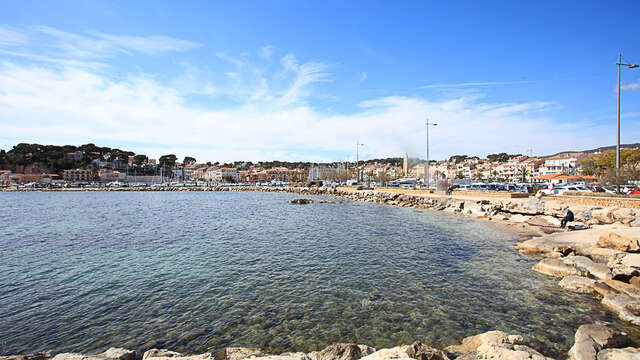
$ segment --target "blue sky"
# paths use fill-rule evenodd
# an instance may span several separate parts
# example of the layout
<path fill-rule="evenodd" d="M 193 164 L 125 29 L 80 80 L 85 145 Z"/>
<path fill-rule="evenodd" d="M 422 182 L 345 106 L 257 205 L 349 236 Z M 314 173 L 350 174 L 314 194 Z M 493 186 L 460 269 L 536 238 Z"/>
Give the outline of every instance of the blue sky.
<path fill-rule="evenodd" d="M 601 1 L 488 1 L 404 2 L 350 1 L 279 1 L 175 2 L 145 1 L 25 1 L 4 3 L 0 23 L 0 148 L 9 149 L 18 142 L 73 144 L 92 142 L 100 145 L 125 148 L 153 156 L 169 153 L 194 156 L 200 161 L 259 160 L 342 160 L 355 158 L 355 141 L 364 142 L 363 157 L 401 156 L 405 151 L 424 158 L 426 117 L 439 124 L 431 130 L 431 157 L 441 159 L 456 154 L 483 155 L 501 151 L 542 155 L 564 150 L 581 150 L 615 143 L 617 55 L 621 50 L 626 62 L 640 63 L 637 17 L 640 1 L 622 1 L 612 5 Z M 640 142 L 640 69 L 623 69 L 622 142 Z"/>

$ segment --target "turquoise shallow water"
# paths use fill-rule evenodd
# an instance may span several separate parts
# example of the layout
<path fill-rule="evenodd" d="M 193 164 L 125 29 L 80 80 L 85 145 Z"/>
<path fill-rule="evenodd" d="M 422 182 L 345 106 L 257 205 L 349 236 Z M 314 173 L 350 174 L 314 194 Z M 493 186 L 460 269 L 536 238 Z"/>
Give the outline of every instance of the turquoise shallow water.
<path fill-rule="evenodd" d="M 526 335 L 548 356 L 561 356 L 571 346 L 576 327 L 591 321 L 610 321 L 617 327 L 636 332 L 609 314 L 592 296 L 569 293 L 557 287 L 555 280 L 530 270 L 536 260 L 520 257 L 515 249 L 517 236 L 485 222 L 445 214 L 358 202 L 332 204 L 288 205 L 288 201 L 299 196 L 289 194 L 208 192 L 121 192 L 45 193 L 0 193 L 0 353 L 8 354 L 41 350 L 93 352 L 116 346 L 143 350 L 155 346 L 188 352 L 213 350 L 232 345 L 260 346 L 276 350 L 311 351 L 338 342 L 354 342 L 383 347 L 420 340 L 435 346 L 448 345 L 473 334 L 495 329 Z"/>

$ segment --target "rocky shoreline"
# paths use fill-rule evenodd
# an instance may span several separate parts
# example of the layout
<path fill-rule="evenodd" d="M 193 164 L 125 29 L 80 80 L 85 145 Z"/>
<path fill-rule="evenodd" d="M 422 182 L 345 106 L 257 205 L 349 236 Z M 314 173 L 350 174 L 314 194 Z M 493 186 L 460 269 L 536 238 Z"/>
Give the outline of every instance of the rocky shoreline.
<path fill-rule="evenodd" d="M 551 360 L 528 345 L 526 339 L 519 335 L 510 335 L 500 331 L 490 331 L 463 339 L 461 343 L 440 349 L 434 348 L 417 341 L 410 345 L 404 345 L 383 349 L 377 349 L 366 345 L 350 344 L 334 344 L 320 351 L 272 354 L 263 349 L 243 347 L 228 347 L 215 354 L 211 352 L 191 355 L 184 354 L 164 349 L 151 349 L 140 354 L 135 351 L 121 348 L 111 348 L 102 353 L 96 354 L 62 353 L 54 356 L 49 353 L 43 353 L 24 355 L 0 356 L 0 360 L 179 360 L 388 360 L 394 359 L 439 360 L 447 360 L 451 359 L 468 360 L 497 359 L 502 360 Z M 631 360 L 640 358 L 640 348 L 629 347 L 629 340 L 626 334 L 610 328 L 603 324 L 586 324 L 579 327 L 575 335 L 575 342 L 567 354 L 570 360 Z"/>
<path fill-rule="evenodd" d="M 521 254 L 545 257 L 533 269 L 544 274 L 561 278 L 559 285 L 569 290 L 602 296 L 602 302 L 622 319 L 640 326 L 640 210 L 615 207 L 603 207 L 564 203 L 560 201 L 534 197 L 523 199 L 495 198 L 484 199 L 453 195 L 423 194 L 362 190 L 343 190 L 334 188 L 282 187 L 213 187 L 209 188 L 140 188 L 53 190 L 48 191 L 254 191 L 292 193 L 304 196 L 326 196 L 341 199 L 439 211 L 483 219 L 502 224 L 527 236 L 522 237 L 518 247 Z M 319 352 L 272 354 L 253 348 L 227 348 L 220 354 L 185 355 L 165 350 L 151 349 L 141 357 L 133 351 L 122 349 L 110 349 L 99 355 L 87 355 L 67 353 L 55 355 L 54 360 L 164 360 L 171 358 L 186 360 L 227 359 L 232 360 L 254 359 L 267 360 L 329 360 L 436 359 L 548 359 L 527 345 L 522 337 L 494 331 L 464 339 L 462 345 L 454 345 L 440 350 L 432 348 L 418 342 L 389 349 L 376 350 L 367 346 L 351 344 L 335 344 Z M 628 342 L 626 335 L 600 324 L 588 324 L 580 327 L 575 335 L 575 344 L 569 352 L 569 357 L 575 360 L 640 359 L 640 348 L 620 348 Z M 561 218 L 569 208 L 575 213 L 575 222 L 568 224 L 579 231 L 566 232 L 559 228 Z M 51 358 L 51 354 L 0 357 L 0 360 L 42 360 Z M 334 204 L 331 200 L 295 199 L 291 204 Z"/>

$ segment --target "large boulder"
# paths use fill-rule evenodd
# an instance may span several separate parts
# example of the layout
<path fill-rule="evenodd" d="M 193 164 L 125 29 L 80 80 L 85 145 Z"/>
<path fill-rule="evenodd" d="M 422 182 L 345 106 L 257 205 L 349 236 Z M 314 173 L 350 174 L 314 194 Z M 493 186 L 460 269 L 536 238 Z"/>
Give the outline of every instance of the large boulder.
<path fill-rule="evenodd" d="M 611 213 L 614 220 L 614 221 L 619 222 L 626 225 L 630 225 L 632 222 L 636 220 L 636 215 L 634 210 L 627 208 L 616 208 Z"/>
<path fill-rule="evenodd" d="M 565 264 L 574 266 L 580 270 L 599 279 L 611 279 L 612 277 L 611 271 L 607 265 L 602 263 L 597 263 L 585 256 L 579 256 L 571 255 L 562 259 Z"/>
<path fill-rule="evenodd" d="M 581 276 L 584 273 L 578 269 L 574 266 L 565 264 L 562 260 L 554 258 L 545 258 L 535 265 L 533 266 L 533 270 L 537 271 L 544 274 L 559 277 L 563 277 L 573 275 Z"/>
<path fill-rule="evenodd" d="M 444 350 L 458 356 L 456 359 L 469 360 L 491 359 L 512 360 L 547 360 L 547 358 L 535 350 L 527 346 L 521 344 L 523 341 L 523 337 L 516 335 L 509 335 L 500 331 L 492 331 L 463 339 L 462 344 L 448 347 Z"/>
<path fill-rule="evenodd" d="M 591 213 L 592 218 L 599 224 L 611 224 L 615 222 L 614 218 L 613 213 L 617 208 L 613 207 L 608 207 L 604 208 L 600 208 L 592 210 Z"/>
<path fill-rule="evenodd" d="M 624 348 L 622 349 L 604 349 L 598 353 L 597 360 L 636 360 L 640 359 L 640 348 Z"/>
<path fill-rule="evenodd" d="M 401 359 L 405 359 L 407 360 L 412 359 L 408 353 L 409 345 L 404 345 L 402 346 L 398 346 L 393 348 L 383 349 L 378 350 L 371 354 L 361 358 L 361 360 L 382 360 Z"/>
<path fill-rule="evenodd" d="M 637 275 L 640 275 L 640 253 L 618 253 L 609 261 L 608 265 L 612 270 L 613 276 L 622 276 L 629 277 Z"/>
<path fill-rule="evenodd" d="M 628 321 L 636 325 L 640 325 L 640 299 L 621 293 L 619 294 L 610 294 L 603 297 L 602 303 L 613 311 L 617 313 L 622 320 Z"/>
<path fill-rule="evenodd" d="M 448 360 L 448 358 L 444 352 L 442 351 L 425 345 L 420 342 L 415 342 L 407 348 L 407 353 L 411 358 L 419 360 Z"/>
<path fill-rule="evenodd" d="M 578 292 L 585 293 L 593 293 L 594 291 L 593 285 L 595 282 L 595 280 L 584 277 L 578 276 L 565 276 L 559 283 L 560 286 L 566 289 Z"/>
<path fill-rule="evenodd" d="M 265 356 L 264 352 L 260 348 L 248 347 L 227 347 L 223 350 L 224 358 L 227 360 L 240 360 L 245 359 L 250 357 Z"/>
<path fill-rule="evenodd" d="M 599 235 L 597 245 L 604 248 L 608 248 L 628 252 L 636 252 L 640 251 L 640 245 L 637 238 L 633 237 L 625 237 L 617 234 L 612 231 L 606 231 Z"/>
<path fill-rule="evenodd" d="M 171 351 L 164 349 L 150 349 L 144 353 L 142 360 L 214 360 L 214 356 L 210 353 L 206 353 L 195 355 L 185 355 L 177 352 Z"/>
<path fill-rule="evenodd" d="M 136 351 L 120 348 L 110 348 L 102 353 L 94 355 L 87 355 L 76 353 L 65 353 L 57 354 L 52 360 L 135 360 L 136 356 Z"/>
<path fill-rule="evenodd" d="M 320 351 L 308 353 L 309 358 L 313 360 L 357 360 L 364 356 L 369 355 L 375 352 L 375 349 L 365 345 L 349 344 L 341 344 L 332 345 Z"/>
<path fill-rule="evenodd" d="M 575 335 L 575 342 L 573 346 L 569 351 L 570 360 L 596 360 L 599 351 L 608 347 L 616 347 L 623 346 L 629 341 L 626 334 L 612 329 L 606 326 L 598 324 L 587 324 L 579 327 Z"/>

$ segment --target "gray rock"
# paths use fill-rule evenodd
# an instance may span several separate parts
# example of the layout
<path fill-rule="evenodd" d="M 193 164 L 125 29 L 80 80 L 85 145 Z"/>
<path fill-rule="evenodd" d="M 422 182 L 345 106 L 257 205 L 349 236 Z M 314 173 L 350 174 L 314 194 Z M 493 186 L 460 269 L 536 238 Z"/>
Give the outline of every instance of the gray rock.
<path fill-rule="evenodd" d="M 448 358 L 444 352 L 440 350 L 427 346 L 419 342 L 414 342 L 407 350 L 407 354 L 412 358 L 420 360 L 448 360 Z"/>
<path fill-rule="evenodd" d="M 335 344 L 317 352 L 308 353 L 309 358 L 313 360 L 356 360 L 372 353 L 376 350 L 365 345 L 349 344 Z"/>
<path fill-rule="evenodd" d="M 163 349 L 150 349 L 144 353 L 142 360 L 214 360 L 214 356 L 210 353 L 206 353 L 195 355 L 184 355 L 180 353 Z"/>
<path fill-rule="evenodd" d="M 136 356 L 136 352 L 135 351 L 119 348 L 109 348 L 108 350 L 102 353 L 94 355 L 87 355 L 76 353 L 65 353 L 57 354 L 52 360 L 135 360 Z"/>
<path fill-rule="evenodd" d="M 607 349 L 603 350 L 598 353 L 597 360 L 640 360 L 640 349 L 636 348 L 626 348 L 622 349 Z"/>
<path fill-rule="evenodd" d="M 585 256 L 579 256 L 571 255 L 562 259 L 565 264 L 574 266 L 580 270 L 593 276 L 599 279 L 612 279 L 612 275 L 609 267 L 605 264 L 601 263 L 597 263 L 593 261 L 589 258 Z"/>
<path fill-rule="evenodd" d="M 573 347 L 569 350 L 570 360 L 595 360 L 599 351 L 604 348 L 624 346 L 628 341 L 627 334 L 614 330 L 606 326 L 598 324 L 587 324 L 579 327 L 575 335 L 575 342 Z"/>
<path fill-rule="evenodd" d="M 250 357 L 263 356 L 265 355 L 263 351 L 259 348 L 247 347 L 226 347 L 223 352 L 225 360 L 240 360 L 245 359 Z"/>
<path fill-rule="evenodd" d="M 584 277 L 578 276 L 565 276 L 559 283 L 560 286 L 566 289 L 578 292 L 585 293 L 592 293 L 595 291 L 593 287 L 595 280 Z"/>
<path fill-rule="evenodd" d="M 608 294 L 602 299 L 602 303 L 613 311 L 617 313 L 622 320 L 628 321 L 636 325 L 640 325 L 640 299 L 635 298 L 625 294 Z"/>
<path fill-rule="evenodd" d="M 537 271 L 544 274 L 559 277 L 563 277 L 573 275 L 580 276 L 584 274 L 574 266 L 565 264 L 562 260 L 553 258 L 545 258 L 537 264 L 533 266 L 533 270 Z"/>

